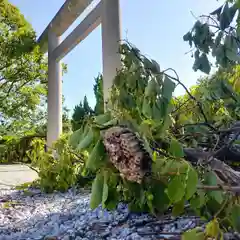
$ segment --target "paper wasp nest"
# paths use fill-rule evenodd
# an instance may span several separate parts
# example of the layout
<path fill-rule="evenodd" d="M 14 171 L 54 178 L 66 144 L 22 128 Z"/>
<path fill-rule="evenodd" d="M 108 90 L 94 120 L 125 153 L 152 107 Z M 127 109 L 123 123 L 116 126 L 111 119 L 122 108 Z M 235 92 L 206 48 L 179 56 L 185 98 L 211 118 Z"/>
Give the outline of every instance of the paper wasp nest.
<path fill-rule="evenodd" d="M 151 164 L 152 160 L 148 152 L 145 150 L 143 141 L 139 139 L 135 133 L 128 128 L 122 127 L 116 126 L 118 127 L 113 127 L 107 130 L 103 134 L 103 139 L 104 145 L 109 156 L 110 160 L 113 164 L 119 171 L 121 176 L 126 179 L 133 182 L 141 183 L 144 177 L 151 172 Z"/>

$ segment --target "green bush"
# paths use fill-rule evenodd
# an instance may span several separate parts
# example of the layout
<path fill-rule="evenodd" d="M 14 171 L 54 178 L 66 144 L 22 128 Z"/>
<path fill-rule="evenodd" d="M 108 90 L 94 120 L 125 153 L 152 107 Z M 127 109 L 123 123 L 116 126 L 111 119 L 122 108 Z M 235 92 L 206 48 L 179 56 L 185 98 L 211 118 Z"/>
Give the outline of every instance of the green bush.
<path fill-rule="evenodd" d="M 76 164 L 73 160 L 72 154 L 67 151 L 67 147 L 65 137 L 64 135 L 60 140 L 55 143 L 56 150 L 50 149 L 46 153 L 45 148 L 45 142 L 39 139 L 35 139 L 31 144 L 32 149 L 26 152 L 28 156 L 31 160 L 33 168 L 34 167 L 37 169 L 39 177 L 39 184 L 42 190 L 48 192 L 53 192 L 54 190 L 65 191 L 71 186 L 75 184 L 76 178 Z"/>
<path fill-rule="evenodd" d="M 1 140 L 0 141 L 0 163 L 30 163 L 31 161 L 27 154 L 27 151 L 29 151 L 33 148 L 31 143 L 36 140 L 34 139 L 39 139 L 41 142 L 43 138 L 45 140 L 45 136 L 32 135 L 28 135 L 28 136 L 19 137 L 15 136 L 3 136 Z"/>

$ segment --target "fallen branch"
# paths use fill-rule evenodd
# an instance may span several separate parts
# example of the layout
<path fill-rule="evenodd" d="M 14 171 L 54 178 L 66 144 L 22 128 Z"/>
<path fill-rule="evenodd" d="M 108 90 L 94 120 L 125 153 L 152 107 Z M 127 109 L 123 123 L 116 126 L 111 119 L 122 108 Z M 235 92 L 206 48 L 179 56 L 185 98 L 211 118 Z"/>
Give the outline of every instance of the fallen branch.
<path fill-rule="evenodd" d="M 208 164 L 210 167 L 215 173 L 219 179 L 222 183 L 220 184 L 227 184 L 233 186 L 238 186 L 240 182 L 240 172 L 236 171 L 229 166 L 225 163 L 215 158 L 213 158 Z"/>
<path fill-rule="evenodd" d="M 200 190 L 213 191 L 220 191 L 218 190 L 222 191 L 221 190 L 223 191 L 236 193 L 240 193 L 240 186 L 225 186 L 227 185 L 223 186 L 220 185 L 216 186 L 200 185 L 199 185 L 196 187 Z"/>
<path fill-rule="evenodd" d="M 220 184 L 223 185 L 237 186 L 240 182 L 240 172 L 236 171 L 233 169 L 228 165 L 222 161 L 214 157 L 214 153 L 209 152 L 205 152 L 201 150 L 189 148 L 185 148 L 184 151 L 185 155 L 185 159 L 196 165 L 200 162 L 202 166 L 203 165 L 208 165 L 216 175 L 218 178 Z"/>

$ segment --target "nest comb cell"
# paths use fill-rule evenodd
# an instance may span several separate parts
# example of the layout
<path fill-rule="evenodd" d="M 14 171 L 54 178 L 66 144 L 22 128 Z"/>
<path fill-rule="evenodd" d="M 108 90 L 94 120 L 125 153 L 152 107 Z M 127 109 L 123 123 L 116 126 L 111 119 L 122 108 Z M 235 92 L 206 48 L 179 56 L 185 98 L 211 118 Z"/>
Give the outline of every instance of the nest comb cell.
<path fill-rule="evenodd" d="M 149 154 L 145 148 L 143 142 L 133 131 L 128 128 L 124 127 L 117 126 L 111 128 L 107 130 L 102 133 L 104 145 L 111 162 L 116 168 L 120 173 L 121 176 L 129 181 L 134 182 L 141 184 L 144 177 L 151 172 L 151 166 L 152 160 Z"/>

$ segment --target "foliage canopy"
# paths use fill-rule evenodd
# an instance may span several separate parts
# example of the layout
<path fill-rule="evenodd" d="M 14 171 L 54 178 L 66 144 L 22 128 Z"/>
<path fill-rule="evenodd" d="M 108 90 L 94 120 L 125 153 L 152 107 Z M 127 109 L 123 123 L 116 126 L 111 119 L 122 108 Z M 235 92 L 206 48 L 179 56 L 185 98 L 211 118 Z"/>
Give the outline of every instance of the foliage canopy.
<path fill-rule="evenodd" d="M 1 21 L 0 22 L 0 61 L 0 109 L 1 131 L 4 131 L 4 135 L 8 132 L 21 133 L 30 130 L 34 127 L 36 128 L 43 121 L 45 116 L 43 107 L 46 100 L 45 97 L 47 92 L 46 85 L 47 64 L 46 60 L 40 51 L 36 43 L 36 38 L 35 33 L 30 24 L 26 21 L 24 17 L 15 6 L 11 5 L 7 0 L 3 0 L 0 4 Z"/>

